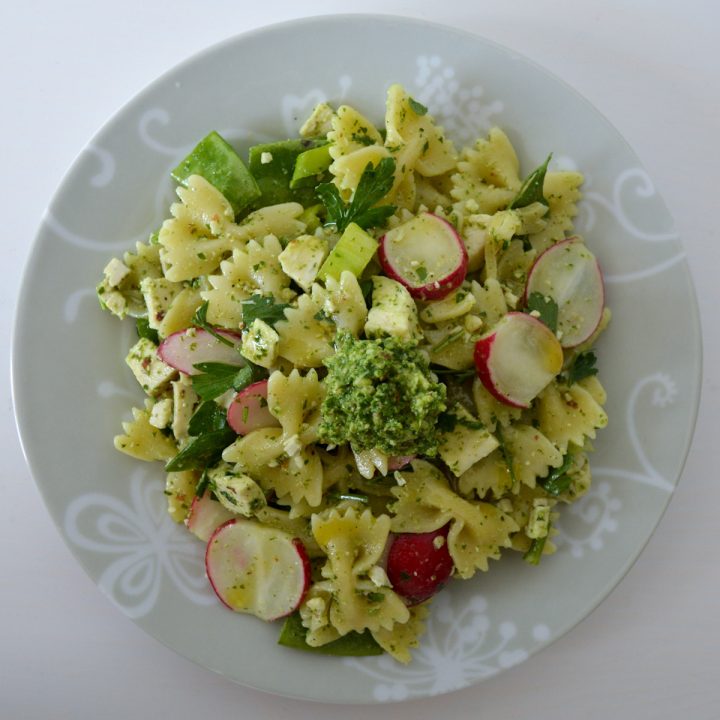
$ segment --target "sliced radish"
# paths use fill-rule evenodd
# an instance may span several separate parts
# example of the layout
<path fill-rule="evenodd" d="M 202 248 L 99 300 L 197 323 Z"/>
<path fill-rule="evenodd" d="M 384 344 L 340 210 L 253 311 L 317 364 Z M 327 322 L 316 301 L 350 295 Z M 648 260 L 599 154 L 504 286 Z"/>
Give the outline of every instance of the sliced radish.
<path fill-rule="evenodd" d="M 236 516 L 217 501 L 212 499 L 211 493 L 206 493 L 201 497 L 196 496 L 193 500 L 187 517 L 185 521 L 187 527 L 199 539 L 207 542 L 218 527 Z"/>
<path fill-rule="evenodd" d="M 158 348 L 158 354 L 163 361 L 172 367 L 188 375 L 193 375 L 201 372 L 193 366 L 198 363 L 213 362 L 242 366 L 245 362 L 240 354 L 241 340 L 240 335 L 229 331 L 219 330 L 218 334 L 230 341 L 232 346 L 225 344 L 206 330 L 198 328 L 188 328 L 171 334 L 163 340 Z"/>
<path fill-rule="evenodd" d="M 390 456 L 388 459 L 388 471 L 394 471 L 399 470 L 406 466 L 414 460 L 416 456 L 412 455 L 410 456 Z"/>
<path fill-rule="evenodd" d="M 573 347 L 587 340 L 596 329 L 602 317 L 605 299 L 602 274 L 596 258 L 579 238 L 570 238 L 548 248 L 537 259 L 529 272 L 525 293 L 525 301 L 531 294 L 536 292 L 553 299 L 558 307 L 558 336 L 563 347 Z"/>
<path fill-rule="evenodd" d="M 435 531 L 424 533 L 402 533 L 395 536 L 390 547 L 387 560 L 387 574 L 394 591 L 406 600 L 409 605 L 417 604 L 429 598 L 442 588 L 452 574 L 454 564 L 447 547 L 449 524 Z"/>
<path fill-rule="evenodd" d="M 476 341 L 474 358 L 478 376 L 491 394 L 505 404 L 521 408 L 528 408 L 531 402 L 560 371 L 563 364 L 563 352 L 560 344 L 552 331 L 541 321 L 525 313 L 511 312 L 504 316 L 493 329 Z"/>
<path fill-rule="evenodd" d="M 208 541 L 205 558 L 206 571 L 212 587 L 222 602 L 233 611 L 250 613 L 264 620 L 274 620 L 288 615 L 295 611 L 301 603 L 309 587 L 311 569 L 307 553 L 301 541 L 282 531 L 261 525 L 254 521 L 237 518 L 230 520 L 218 528 Z"/>
<path fill-rule="evenodd" d="M 227 416 L 228 425 L 240 435 L 245 435 L 256 429 L 266 427 L 279 427 L 281 423 L 269 412 L 267 397 L 268 380 L 266 379 L 249 385 L 238 393 L 228 407 Z"/>
<path fill-rule="evenodd" d="M 381 238 L 378 256 L 385 273 L 405 286 L 414 298 L 426 300 L 436 300 L 444 297 L 461 285 L 467 275 L 468 257 L 465 245 L 452 225 L 438 216 L 430 213 L 422 213 L 409 221 L 389 231 Z"/>

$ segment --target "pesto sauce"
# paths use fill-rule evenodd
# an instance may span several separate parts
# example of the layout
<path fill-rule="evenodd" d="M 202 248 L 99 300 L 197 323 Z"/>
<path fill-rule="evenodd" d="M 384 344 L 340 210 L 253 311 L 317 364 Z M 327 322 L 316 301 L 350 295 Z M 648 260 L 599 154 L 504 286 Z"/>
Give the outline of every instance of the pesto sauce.
<path fill-rule="evenodd" d="M 427 357 L 417 349 L 417 342 L 388 337 L 359 341 L 347 333 L 338 336 L 336 354 L 325 361 L 329 371 L 326 380 L 326 395 L 321 412 L 320 436 L 323 442 L 335 444 L 350 443 L 356 451 L 378 449 L 390 455 L 422 454 L 428 456 L 436 455 L 438 442 L 437 421 L 439 414 L 446 409 L 446 386 L 432 379 Z"/>

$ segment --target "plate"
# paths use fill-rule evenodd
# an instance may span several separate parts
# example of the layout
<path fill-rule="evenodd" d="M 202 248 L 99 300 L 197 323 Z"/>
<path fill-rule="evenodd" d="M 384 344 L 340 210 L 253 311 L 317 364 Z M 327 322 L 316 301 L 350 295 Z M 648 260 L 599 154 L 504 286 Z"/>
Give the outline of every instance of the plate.
<path fill-rule="evenodd" d="M 701 357 L 698 312 L 684 252 L 667 210 L 638 158 L 603 116 L 567 85 L 521 56 L 477 36 L 441 26 L 390 16 L 327 16 L 286 23 L 236 37 L 206 51 L 165 74 L 117 113 L 79 155 L 45 213 L 25 274 L 15 323 L 13 385 L 19 431 L 31 471 L 66 542 L 93 580 L 126 615 L 170 648 L 234 681 L 266 691 L 330 702 L 373 703 L 431 696 L 469 686 L 529 657 L 583 619 L 621 579 L 647 542 L 670 499 L 688 451 L 698 405 Z M 200 544 L 166 515 L 161 466 L 139 463 L 114 451 L 111 440 L 131 405 L 142 403 L 136 383 L 122 362 L 135 332 L 131 323 L 117 324 L 99 310 L 93 289 L 108 259 L 147 238 L 166 216 L 174 192 L 168 171 L 212 128 L 243 149 L 256 142 L 292 136 L 317 102 L 351 103 L 373 118 L 383 118 L 385 88 L 399 81 L 437 117 L 458 144 L 466 144 L 495 124 L 504 128 L 517 148 L 523 169 L 532 168 L 552 150 L 556 167 L 580 169 L 587 176 L 577 225 L 604 268 L 613 323 L 598 345 L 600 373 L 608 392 L 609 427 L 600 433 L 592 460 L 594 483 L 587 495 L 560 515 L 557 553 L 534 568 L 510 556 L 473 581 L 453 584 L 434 601 L 426 635 L 408 668 L 387 658 L 341 659 L 302 654 L 276 646 L 278 627 L 226 611 L 215 599 L 204 576 Z"/>

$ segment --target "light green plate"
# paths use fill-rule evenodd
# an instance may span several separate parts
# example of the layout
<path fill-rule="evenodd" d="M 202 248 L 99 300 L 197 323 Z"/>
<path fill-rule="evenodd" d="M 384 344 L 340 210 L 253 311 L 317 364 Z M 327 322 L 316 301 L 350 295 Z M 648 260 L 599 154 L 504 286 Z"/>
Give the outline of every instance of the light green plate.
<path fill-rule="evenodd" d="M 684 252 L 666 208 L 640 162 L 615 129 L 576 92 L 523 57 L 476 36 L 439 26 L 393 17 L 343 16 L 314 18 L 271 27 L 234 38 L 195 57 L 160 78 L 113 117 L 79 156 L 47 209 L 29 262 L 18 307 L 13 362 L 14 394 L 21 437 L 31 470 L 65 539 L 90 576 L 123 612 L 167 646 L 234 681 L 272 692 L 332 702 L 364 703 L 424 697 L 471 685 L 525 659 L 561 635 L 589 613 L 621 579 L 646 543 L 671 497 L 689 447 L 698 403 L 701 355 L 698 314 Z M 594 483 L 587 496 L 561 514 L 558 554 L 531 568 L 516 558 L 504 559 L 474 581 L 453 583 L 434 602 L 426 636 L 411 665 L 405 668 L 386 657 L 355 660 L 308 656 L 276 646 L 278 627 L 227 611 L 215 600 L 204 577 L 201 545 L 165 514 L 162 466 L 141 464 L 114 451 L 111 440 L 131 405 L 142 402 L 135 382 L 122 361 L 135 330 L 100 313 L 93 289 L 108 258 L 147 238 L 165 217 L 174 194 L 168 171 L 212 128 L 243 149 L 256 141 L 291 136 L 318 101 L 349 102 L 379 121 L 383 116 L 385 88 L 399 81 L 436 116 L 459 144 L 466 144 L 493 125 L 503 126 L 519 151 L 522 168 L 528 172 L 552 150 L 556 167 L 582 169 L 587 179 L 577 227 L 601 260 L 614 319 L 598 348 L 602 379 L 609 393 L 610 426 L 600 434 L 592 460 Z"/>

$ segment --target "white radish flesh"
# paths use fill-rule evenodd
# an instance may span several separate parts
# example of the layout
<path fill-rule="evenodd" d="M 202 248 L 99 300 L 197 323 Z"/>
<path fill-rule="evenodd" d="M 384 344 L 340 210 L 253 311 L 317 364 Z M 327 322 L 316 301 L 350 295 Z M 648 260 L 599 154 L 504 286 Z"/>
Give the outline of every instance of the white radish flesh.
<path fill-rule="evenodd" d="M 185 522 L 189 530 L 202 541 L 207 542 L 218 527 L 236 516 L 217 501 L 212 499 L 210 493 L 206 493 L 201 497 L 196 496 L 193 500 Z"/>
<path fill-rule="evenodd" d="M 221 525 L 213 534 L 208 542 L 205 559 L 206 571 L 211 584 L 218 597 L 226 606 L 235 611 L 253 614 L 261 619 L 270 621 L 292 614 L 301 603 L 310 585 L 310 563 L 303 544 L 300 540 L 282 531 L 264 526 L 253 521 L 238 518 Z"/>
<path fill-rule="evenodd" d="M 267 394 L 268 380 L 262 380 L 246 387 L 237 394 L 228 407 L 227 416 L 228 425 L 240 435 L 246 435 L 256 429 L 266 427 L 279 427 L 280 423 L 270 412 L 268 407 Z"/>
<path fill-rule="evenodd" d="M 531 402 L 560 371 L 563 363 L 563 350 L 553 332 L 541 321 L 525 313 L 511 312 L 504 316 L 492 330 L 477 341 L 475 348 L 475 362 L 478 376 L 490 393 L 504 404 L 526 409 Z"/>
<path fill-rule="evenodd" d="M 601 320 L 604 306 L 604 287 L 602 275 L 597 260 L 580 239 L 571 238 L 550 247 L 537 258 L 529 273 L 525 293 L 527 299 L 533 293 L 539 293 L 554 300 L 558 307 L 558 321 L 557 325 L 558 337 L 563 347 L 573 347 L 587 340 L 593 333 Z"/>
<path fill-rule="evenodd" d="M 245 364 L 240 352 L 241 342 L 241 335 L 222 330 L 217 333 L 233 344 L 228 345 L 217 338 L 206 330 L 198 328 L 188 328 L 172 334 L 163 340 L 158 349 L 158 354 L 165 363 L 187 375 L 193 375 L 202 372 L 193 366 L 205 362 L 215 362 L 240 366 Z"/>
<path fill-rule="evenodd" d="M 461 285 L 467 273 L 468 257 L 465 245 L 452 225 L 443 219 L 431 213 L 422 213 L 411 220 L 389 231 L 381 238 L 378 256 L 385 273 L 405 286 L 414 298 L 428 300 L 441 299 Z"/>

